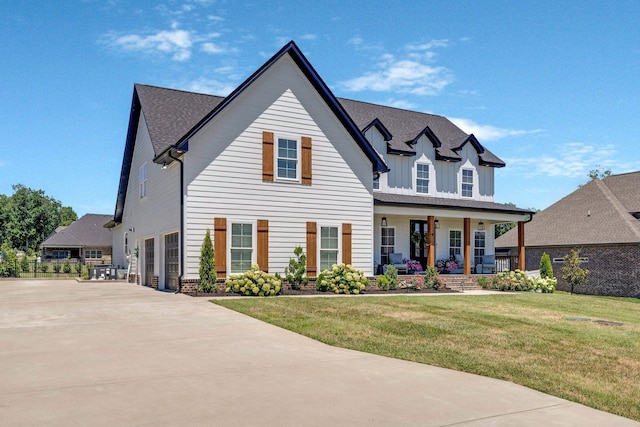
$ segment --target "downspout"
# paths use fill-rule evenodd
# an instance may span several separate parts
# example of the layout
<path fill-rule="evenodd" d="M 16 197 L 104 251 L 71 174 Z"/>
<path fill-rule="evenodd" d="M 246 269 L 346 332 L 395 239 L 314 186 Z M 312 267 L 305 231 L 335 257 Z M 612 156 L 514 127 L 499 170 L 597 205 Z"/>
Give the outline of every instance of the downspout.
<path fill-rule="evenodd" d="M 181 293 L 182 284 L 182 280 L 184 276 L 184 255 L 185 257 L 184 248 L 184 182 L 184 178 L 183 161 L 178 158 L 173 156 L 171 150 L 169 150 L 168 157 L 180 163 L 180 273 L 179 277 L 178 288 L 175 293 Z"/>

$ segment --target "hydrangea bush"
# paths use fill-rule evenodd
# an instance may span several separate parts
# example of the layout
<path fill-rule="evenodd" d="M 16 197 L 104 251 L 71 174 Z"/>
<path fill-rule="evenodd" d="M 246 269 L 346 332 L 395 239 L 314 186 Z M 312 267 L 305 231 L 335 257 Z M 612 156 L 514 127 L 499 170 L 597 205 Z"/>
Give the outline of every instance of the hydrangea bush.
<path fill-rule="evenodd" d="M 557 284 L 557 279 L 553 278 L 531 277 L 521 270 L 517 270 L 513 271 L 508 271 L 497 273 L 490 287 L 503 291 L 529 291 L 547 293 L 551 293 L 554 291 Z"/>
<path fill-rule="evenodd" d="M 325 292 L 333 292 L 337 294 L 358 294 L 363 293 L 369 281 L 361 270 L 356 270 L 352 265 L 338 264 L 334 264 L 331 270 L 325 270 L 320 273 L 316 280 L 316 289 Z"/>
<path fill-rule="evenodd" d="M 282 284 L 280 280 L 274 275 L 269 274 L 260 270 L 257 264 L 253 264 L 250 270 L 242 274 L 232 276 L 225 281 L 226 291 L 248 296 L 272 296 L 280 294 Z"/>

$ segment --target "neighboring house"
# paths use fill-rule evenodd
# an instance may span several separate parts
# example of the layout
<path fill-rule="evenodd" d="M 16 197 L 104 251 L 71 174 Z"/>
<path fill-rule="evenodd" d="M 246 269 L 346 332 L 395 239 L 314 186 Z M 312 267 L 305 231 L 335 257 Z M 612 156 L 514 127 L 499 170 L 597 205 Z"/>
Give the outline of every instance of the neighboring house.
<path fill-rule="evenodd" d="M 601 179 L 594 179 L 567 196 L 536 215 L 525 227 L 526 265 L 527 269 L 537 269 L 543 252 L 548 253 L 551 257 L 555 275 L 560 280 L 559 289 L 567 289 L 561 278 L 562 274 L 563 257 L 572 249 L 577 250 L 584 262 L 581 267 L 589 270 L 588 282 L 574 290 L 580 293 L 617 296 L 640 297 L 640 172 L 612 175 Z M 496 239 L 496 248 L 514 251 L 516 243 L 516 233 L 512 230 Z"/>
<path fill-rule="evenodd" d="M 68 258 L 96 264 L 110 264 L 112 255 L 112 236 L 110 231 L 103 226 L 112 219 L 112 215 L 87 214 L 65 227 L 58 227 L 40 246 L 43 260 L 60 259 Z"/>
<path fill-rule="evenodd" d="M 269 273 L 283 272 L 297 245 L 304 247 L 310 278 L 337 262 L 352 264 L 371 276 L 393 251 L 432 266 L 437 258 L 465 255 L 464 272 L 469 274 L 480 255 L 493 253 L 493 223 L 523 221 L 531 212 L 493 202 L 494 168 L 505 166 L 501 160 L 443 117 L 336 98 L 294 43 L 288 43 L 226 98 L 135 84 L 115 214 L 111 223 L 115 265 L 132 261 L 130 276 L 149 286 L 190 292 L 197 283 L 200 249 L 207 228 L 212 230 L 218 278 L 246 271 L 253 262 Z"/>

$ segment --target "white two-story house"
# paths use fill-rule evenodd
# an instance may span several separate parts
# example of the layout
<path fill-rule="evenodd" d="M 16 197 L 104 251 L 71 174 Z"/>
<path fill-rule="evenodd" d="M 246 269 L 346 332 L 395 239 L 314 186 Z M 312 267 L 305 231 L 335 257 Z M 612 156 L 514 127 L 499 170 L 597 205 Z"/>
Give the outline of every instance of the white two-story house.
<path fill-rule="evenodd" d="M 114 218 L 109 224 L 113 238 L 113 264 L 129 267 L 130 275 L 147 286 L 190 292 L 197 284 L 201 244 L 208 228 L 212 233 L 218 278 L 246 271 L 256 262 L 263 271 L 283 273 L 296 246 L 301 245 L 307 255 L 307 271 L 310 278 L 336 263 L 345 262 L 373 276 L 379 265 L 388 262 L 388 254 L 401 252 L 425 265 L 453 253 L 465 257 L 465 273 L 471 273 L 474 256 L 493 252 L 493 223 L 525 220 L 528 211 L 493 203 L 493 169 L 505 164 L 445 118 L 336 98 L 293 41 L 288 43 L 226 98 L 135 84 Z"/>

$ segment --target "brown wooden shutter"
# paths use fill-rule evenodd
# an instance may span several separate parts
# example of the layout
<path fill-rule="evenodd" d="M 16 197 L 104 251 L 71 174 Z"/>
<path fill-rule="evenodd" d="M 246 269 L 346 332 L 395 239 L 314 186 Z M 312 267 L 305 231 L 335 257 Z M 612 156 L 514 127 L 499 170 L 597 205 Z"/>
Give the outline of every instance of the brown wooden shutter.
<path fill-rule="evenodd" d="M 262 156 L 262 170 L 263 168 L 262 177 L 263 181 L 274 181 L 274 136 L 273 132 L 269 132 L 263 131 Z"/>
<path fill-rule="evenodd" d="M 226 278 L 227 254 L 226 248 L 227 238 L 227 223 L 226 218 L 214 218 L 214 237 L 215 263 L 217 278 Z"/>
<path fill-rule="evenodd" d="M 302 149 L 301 153 L 302 169 L 301 167 L 302 184 L 311 185 L 312 181 L 312 139 L 309 137 L 301 137 L 301 143 Z"/>
<path fill-rule="evenodd" d="M 257 220 L 257 262 L 261 270 L 268 273 L 269 263 L 269 244 L 268 233 L 269 229 L 268 220 Z"/>
<path fill-rule="evenodd" d="M 342 263 L 347 264 L 352 264 L 352 225 L 349 223 L 342 223 Z"/>
<path fill-rule="evenodd" d="M 317 226 L 315 222 L 306 222 L 306 239 L 307 261 L 307 277 L 317 277 Z"/>

